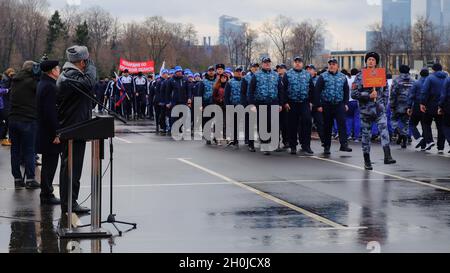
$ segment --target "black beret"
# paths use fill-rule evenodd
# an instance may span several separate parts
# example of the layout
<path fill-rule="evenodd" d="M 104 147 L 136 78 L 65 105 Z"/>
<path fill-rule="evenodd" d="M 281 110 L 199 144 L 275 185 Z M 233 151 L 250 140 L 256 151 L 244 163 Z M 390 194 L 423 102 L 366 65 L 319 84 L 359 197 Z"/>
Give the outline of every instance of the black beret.
<path fill-rule="evenodd" d="M 55 60 L 45 60 L 47 61 L 43 61 L 40 65 L 41 70 L 44 72 L 49 72 L 53 69 L 59 65 L 59 62 Z"/>
<path fill-rule="evenodd" d="M 336 63 L 337 65 L 338 61 L 336 58 L 332 58 L 328 60 L 328 64 L 332 63 Z"/>
<path fill-rule="evenodd" d="M 380 62 L 380 60 L 381 58 L 379 54 L 375 52 L 370 52 L 366 54 L 365 61 L 367 64 L 368 59 L 372 57 L 375 58 L 375 59 L 378 65 Z"/>
<path fill-rule="evenodd" d="M 407 74 L 410 72 L 410 67 L 406 65 L 401 65 L 399 69 L 400 73 Z"/>

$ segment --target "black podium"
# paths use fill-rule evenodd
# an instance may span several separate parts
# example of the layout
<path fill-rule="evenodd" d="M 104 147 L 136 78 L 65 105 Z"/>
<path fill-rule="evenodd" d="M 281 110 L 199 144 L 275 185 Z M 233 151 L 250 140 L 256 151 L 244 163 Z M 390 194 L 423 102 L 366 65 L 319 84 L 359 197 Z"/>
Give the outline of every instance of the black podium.
<path fill-rule="evenodd" d="M 61 227 L 58 232 L 60 238 L 67 239 L 80 239 L 103 238 L 108 238 L 113 235 L 109 232 L 101 228 L 101 204 L 102 198 L 101 194 L 102 180 L 102 157 L 104 140 L 115 137 L 115 132 L 114 117 L 106 115 L 96 117 L 91 120 L 62 129 L 57 132 L 61 140 L 68 141 L 68 170 L 69 174 L 68 197 L 68 212 L 67 216 L 68 224 L 66 228 Z M 72 208 L 73 202 L 72 198 L 73 176 L 73 141 L 90 141 L 92 144 L 92 161 L 91 196 L 91 226 L 84 228 L 73 228 L 72 221 Z"/>

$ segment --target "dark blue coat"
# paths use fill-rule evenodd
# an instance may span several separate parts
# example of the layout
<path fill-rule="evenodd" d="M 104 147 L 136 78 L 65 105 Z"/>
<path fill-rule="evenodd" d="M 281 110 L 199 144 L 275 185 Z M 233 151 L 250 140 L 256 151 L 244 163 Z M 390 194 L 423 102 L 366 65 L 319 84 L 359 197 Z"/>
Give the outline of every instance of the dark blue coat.
<path fill-rule="evenodd" d="M 421 94 L 421 98 L 422 104 L 427 107 L 427 112 L 434 115 L 437 114 L 439 101 L 444 88 L 444 84 L 447 77 L 446 73 L 442 71 L 438 71 L 429 76 L 425 81 L 422 90 Z"/>
<path fill-rule="evenodd" d="M 42 75 L 37 87 L 37 93 L 36 97 L 37 103 L 38 120 L 37 153 L 42 154 L 44 153 L 49 154 L 56 154 L 60 153 L 60 145 L 52 144 L 56 136 L 56 132 L 59 127 L 56 105 L 56 97 L 57 89 L 55 80 L 45 74 Z"/>
<path fill-rule="evenodd" d="M 410 109 L 412 109 L 414 113 L 420 113 L 421 93 L 423 86 L 424 83 L 427 77 L 422 77 L 417 81 L 415 82 L 409 91 L 408 101 L 408 105 Z"/>

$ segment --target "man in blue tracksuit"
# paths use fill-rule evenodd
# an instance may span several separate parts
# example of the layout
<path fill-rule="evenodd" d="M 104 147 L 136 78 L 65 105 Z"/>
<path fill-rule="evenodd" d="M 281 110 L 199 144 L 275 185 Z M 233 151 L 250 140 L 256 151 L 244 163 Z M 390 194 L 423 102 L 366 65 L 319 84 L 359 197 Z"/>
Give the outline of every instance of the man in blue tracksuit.
<path fill-rule="evenodd" d="M 450 144 L 450 77 L 448 77 L 445 82 L 444 89 L 441 90 L 441 94 L 439 104 L 439 108 L 438 112 L 443 118 L 442 126 L 443 128 L 443 132 L 448 143 Z"/>
<path fill-rule="evenodd" d="M 284 107 L 281 113 L 280 111 L 280 115 L 279 120 L 281 137 L 280 144 L 282 143 L 283 147 L 278 149 L 277 151 L 280 152 L 286 151 L 289 146 L 288 117 L 288 112 Z M 277 65 L 276 69 L 279 76 L 279 84 L 281 88 L 284 88 L 284 77 L 286 76 L 287 70 L 287 66 L 284 64 L 279 64 L 281 65 Z"/>
<path fill-rule="evenodd" d="M 421 78 L 415 82 L 409 91 L 408 102 L 408 114 L 410 117 L 410 129 L 412 132 L 413 136 L 418 142 L 416 149 L 421 148 L 424 152 L 426 148 L 426 142 L 423 136 L 423 133 L 420 133 L 417 127 L 421 122 L 422 131 L 424 127 L 423 124 L 423 119 L 424 113 L 422 113 L 420 109 L 421 97 L 421 92 L 425 81 L 429 75 L 429 71 L 428 68 L 423 68 L 420 73 Z"/>
<path fill-rule="evenodd" d="M 146 105 L 146 100 L 148 96 L 149 92 L 148 87 L 149 89 L 147 77 L 144 77 L 143 72 L 139 72 L 137 76 L 133 80 L 133 87 L 135 99 L 135 108 L 137 111 L 137 113 L 135 113 L 135 118 L 138 119 L 145 119 Z"/>
<path fill-rule="evenodd" d="M 183 74 L 183 69 L 179 66 L 175 66 L 175 73 L 173 77 L 167 82 L 166 89 L 166 94 L 170 94 L 170 110 L 172 111 L 175 106 L 182 105 L 190 105 L 191 101 L 191 96 L 189 87 L 188 83 Z M 169 116 L 171 128 L 173 123 L 180 118 Z M 187 118 L 186 116 L 182 118 Z"/>
<path fill-rule="evenodd" d="M 300 141 L 303 152 L 309 155 L 314 154 L 310 147 L 311 141 L 312 120 L 311 113 L 311 106 L 313 102 L 314 90 L 314 84 L 309 73 L 304 68 L 303 60 L 300 56 L 294 58 L 293 68 L 288 71 L 283 79 L 282 89 L 284 110 L 288 111 L 288 129 L 291 154 L 296 155 L 297 153 L 298 137 L 299 127 L 300 129 Z"/>
<path fill-rule="evenodd" d="M 104 93 L 105 100 L 107 100 L 108 101 L 109 109 L 118 113 L 118 111 L 116 108 L 116 103 L 119 101 L 120 97 L 120 92 L 117 86 L 117 80 L 115 74 L 109 82 L 108 82 L 105 90 Z"/>
<path fill-rule="evenodd" d="M 242 98 L 241 100 L 242 92 L 242 75 L 243 67 L 237 67 L 234 72 L 234 76 L 231 80 L 227 82 L 225 89 L 225 105 L 235 106 L 235 107 L 242 104 Z M 233 139 L 230 145 L 234 145 L 235 149 L 239 149 L 239 136 L 238 134 L 239 122 L 237 119 L 237 114 L 234 117 L 234 134 Z"/>
<path fill-rule="evenodd" d="M 442 128 L 442 116 L 438 114 L 438 110 L 439 100 L 443 91 L 445 81 L 447 77 L 446 73 L 442 71 L 443 69 L 441 64 L 435 64 L 432 68 L 434 73 L 429 76 L 425 81 L 422 89 L 421 96 L 421 110 L 424 114 L 423 120 L 424 130 L 424 136 L 426 143 L 426 150 L 431 150 L 435 145 L 433 137 L 431 125 L 434 120 L 438 131 L 438 150 L 441 155 L 445 147 L 445 139 Z"/>
<path fill-rule="evenodd" d="M 165 89 L 165 85 L 166 81 L 169 79 L 169 71 L 165 69 L 161 71 L 161 73 L 160 77 L 157 81 L 155 85 L 154 96 L 155 115 L 156 123 L 156 133 L 160 133 L 160 129 L 163 134 L 166 132 L 166 124 L 165 120 L 166 114 Z"/>
<path fill-rule="evenodd" d="M 271 59 L 265 56 L 262 60 L 262 69 L 253 75 L 249 85 L 248 94 L 248 99 L 249 105 L 255 105 L 258 116 L 258 131 L 260 131 L 260 126 L 259 122 L 260 118 L 260 106 L 268 106 L 267 115 L 267 128 L 269 133 L 271 130 L 271 107 L 275 105 L 279 107 L 280 113 L 282 109 L 279 94 L 279 85 L 278 74 L 272 70 L 271 65 Z M 250 140 L 249 143 L 249 149 L 251 152 L 255 152 L 254 141 Z M 270 155 L 271 153 L 267 150 L 263 155 Z M 269 143 L 271 140 L 265 140 L 261 143 Z"/>
<path fill-rule="evenodd" d="M 121 75 L 121 80 L 123 84 L 123 86 L 128 97 L 124 100 L 123 105 L 124 111 L 123 115 L 129 120 L 131 120 L 132 112 L 134 108 L 133 83 L 133 79 L 131 75 L 129 74 L 129 70 L 124 70 L 122 77 Z"/>
<path fill-rule="evenodd" d="M 213 94 L 214 84 L 216 83 L 216 79 L 215 68 L 212 66 L 210 66 L 205 77 L 200 84 L 198 88 L 198 95 L 202 98 L 203 110 L 208 106 L 212 104 L 213 104 Z M 206 124 L 211 118 L 204 117 L 203 120 L 203 129 Z M 206 143 L 207 145 L 211 145 L 211 141 L 207 140 Z"/>
<path fill-rule="evenodd" d="M 346 113 L 348 110 L 348 104 L 350 95 L 348 83 L 346 75 L 340 72 L 338 62 L 335 58 L 328 61 L 328 71 L 320 75 L 319 79 L 316 85 L 317 103 L 319 112 L 323 113 L 324 121 L 324 155 L 330 155 L 332 131 L 334 120 L 336 120 L 339 133 L 339 137 L 341 146 L 340 151 L 345 152 L 352 152 L 352 149 L 348 145 L 348 141 L 346 123 Z"/>

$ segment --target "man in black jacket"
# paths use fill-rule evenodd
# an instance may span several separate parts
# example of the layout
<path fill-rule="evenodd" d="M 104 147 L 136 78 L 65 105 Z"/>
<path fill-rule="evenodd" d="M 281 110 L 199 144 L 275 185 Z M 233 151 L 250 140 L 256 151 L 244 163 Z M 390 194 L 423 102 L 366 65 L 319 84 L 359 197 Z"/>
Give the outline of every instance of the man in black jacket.
<path fill-rule="evenodd" d="M 41 185 L 35 181 L 35 149 L 37 122 L 36 101 L 36 90 L 37 82 L 33 74 L 33 67 L 36 63 L 30 61 L 26 61 L 23 66 L 21 71 L 12 79 L 11 92 L 10 99 L 11 107 L 9 115 L 9 132 L 12 143 L 11 152 L 11 159 L 12 175 L 14 176 L 16 189 L 24 188 L 31 189 L 38 189 Z M 24 180 L 20 169 L 20 164 L 22 157 L 25 165 L 26 184 L 22 181 Z"/>
<path fill-rule="evenodd" d="M 57 82 L 58 89 L 57 98 L 59 127 L 63 128 L 83 122 L 88 121 L 92 118 L 93 103 L 89 97 L 93 98 L 93 91 L 96 80 L 96 68 L 93 63 L 89 58 L 89 53 L 87 48 L 83 46 L 72 46 L 66 52 L 68 61 L 63 67 L 63 71 Z M 86 141 L 74 141 L 73 146 L 73 193 L 72 197 L 73 201 L 73 212 L 82 214 L 91 211 L 88 209 L 80 206 L 77 202 L 80 186 L 80 182 L 86 145 Z M 68 211 L 68 182 L 69 178 L 68 169 L 68 143 L 63 141 L 63 149 L 61 161 L 60 184 L 60 192 L 62 212 L 65 213 Z"/>
<path fill-rule="evenodd" d="M 40 197 L 42 205 L 60 205 L 60 200 L 55 197 L 53 193 L 53 181 L 58 165 L 60 149 L 60 141 L 56 133 L 59 126 L 58 123 L 56 107 L 56 95 L 57 91 L 56 82 L 60 74 L 59 62 L 47 60 L 47 61 L 42 62 L 40 66 L 43 73 L 37 87 L 37 93 L 38 131 L 38 143 L 37 152 L 42 155 L 41 186 L 41 193 Z"/>

